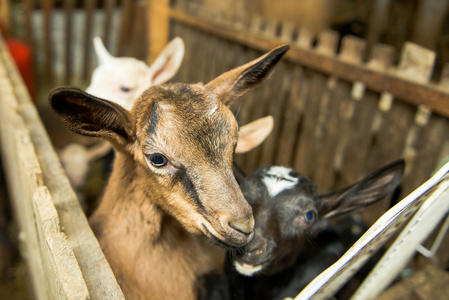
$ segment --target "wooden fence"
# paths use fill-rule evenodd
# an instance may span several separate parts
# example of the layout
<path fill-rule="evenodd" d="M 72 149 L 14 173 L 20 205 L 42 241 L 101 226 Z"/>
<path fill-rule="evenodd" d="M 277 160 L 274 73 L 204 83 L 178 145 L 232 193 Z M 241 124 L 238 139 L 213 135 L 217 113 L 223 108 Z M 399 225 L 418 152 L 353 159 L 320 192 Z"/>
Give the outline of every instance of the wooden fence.
<path fill-rule="evenodd" d="M 0 81 L 2 87 L 0 91 L 0 123 L 1 153 L 13 209 L 16 217 L 22 249 L 22 255 L 25 259 L 34 296 L 39 299 L 125 299 L 91 229 L 66 176 L 34 106 L 2 39 L 0 39 Z"/>

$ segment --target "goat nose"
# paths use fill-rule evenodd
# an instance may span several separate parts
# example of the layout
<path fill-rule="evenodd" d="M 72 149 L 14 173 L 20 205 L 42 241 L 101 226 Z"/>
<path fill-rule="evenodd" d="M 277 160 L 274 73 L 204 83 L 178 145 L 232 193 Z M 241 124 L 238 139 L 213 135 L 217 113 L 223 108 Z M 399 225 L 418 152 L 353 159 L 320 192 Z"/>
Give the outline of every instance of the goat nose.
<path fill-rule="evenodd" d="M 250 218 L 241 219 L 237 220 L 232 220 L 228 222 L 229 226 L 239 232 L 245 235 L 249 235 L 252 233 L 254 226 L 254 216 L 253 218 L 252 214 Z"/>

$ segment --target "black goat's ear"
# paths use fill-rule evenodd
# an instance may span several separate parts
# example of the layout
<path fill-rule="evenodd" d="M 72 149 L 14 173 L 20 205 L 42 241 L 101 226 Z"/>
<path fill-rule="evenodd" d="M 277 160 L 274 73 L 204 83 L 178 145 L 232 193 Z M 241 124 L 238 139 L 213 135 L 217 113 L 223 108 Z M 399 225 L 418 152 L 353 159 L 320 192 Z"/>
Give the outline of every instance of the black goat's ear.
<path fill-rule="evenodd" d="M 400 183 L 403 175 L 405 165 L 403 160 L 398 160 L 376 171 L 360 181 L 353 185 L 325 195 L 320 196 L 320 205 L 319 209 L 320 215 L 324 218 L 328 218 L 354 211 L 370 205 L 382 199 L 396 189 Z"/>

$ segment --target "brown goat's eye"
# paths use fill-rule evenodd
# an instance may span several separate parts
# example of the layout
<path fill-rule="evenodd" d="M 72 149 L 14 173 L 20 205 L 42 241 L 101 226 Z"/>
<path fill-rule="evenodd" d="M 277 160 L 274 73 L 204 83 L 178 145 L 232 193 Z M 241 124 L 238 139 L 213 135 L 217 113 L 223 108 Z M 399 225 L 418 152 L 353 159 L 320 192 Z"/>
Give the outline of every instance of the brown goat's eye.
<path fill-rule="evenodd" d="M 148 158 L 153 166 L 158 167 L 158 168 L 161 167 L 165 166 L 168 162 L 167 158 L 163 155 L 158 153 L 154 153 L 149 155 Z"/>

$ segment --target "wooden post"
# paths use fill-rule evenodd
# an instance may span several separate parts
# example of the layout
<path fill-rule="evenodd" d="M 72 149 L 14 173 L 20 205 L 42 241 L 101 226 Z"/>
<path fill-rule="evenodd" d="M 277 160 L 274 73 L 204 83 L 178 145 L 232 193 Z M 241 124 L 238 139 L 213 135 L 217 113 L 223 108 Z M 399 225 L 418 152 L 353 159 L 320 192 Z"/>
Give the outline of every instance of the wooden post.
<path fill-rule="evenodd" d="M 433 50 L 436 49 L 437 43 L 441 33 L 448 12 L 449 2 L 448 0 L 420 0 L 416 18 L 414 24 L 411 41 Z"/>
<path fill-rule="evenodd" d="M 2 24 L 3 28 L 2 28 L 5 35 L 8 36 L 10 33 L 11 26 L 10 21 L 11 23 L 10 6 L 10 1 L 6 0 L 0 0 L 0 23 Z"/>
<path fill-rule="evenodd" d="M 169 26 L 170 4 L 170 0 L 147 0 L 148 20 L 148 34 L 149 50 L 147 58 L 148 63 L 151 63 L 164 48 L 168 42 L 169 34 Z"/>

